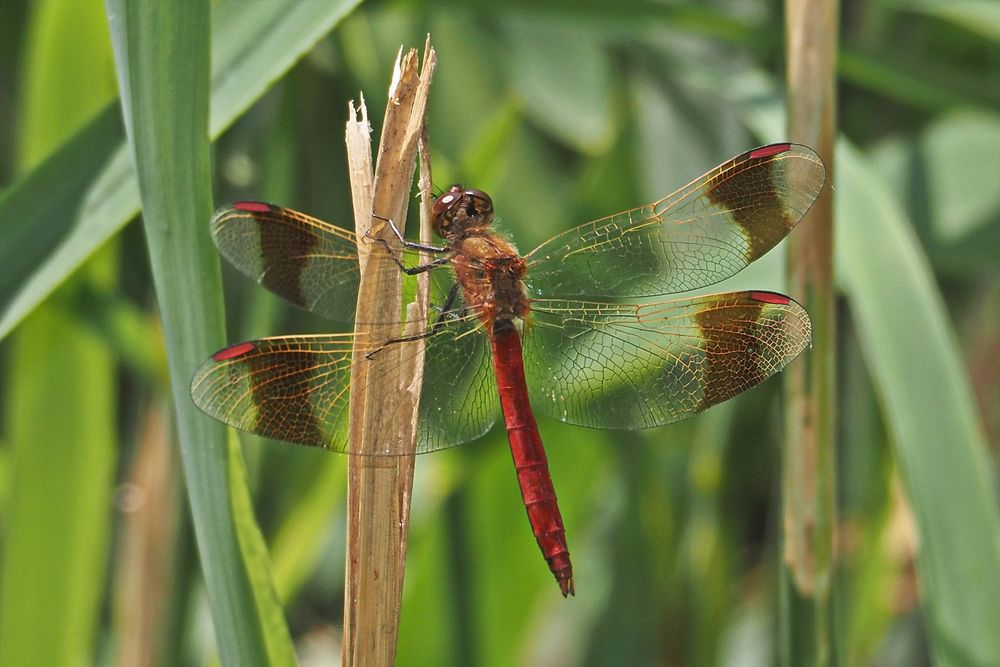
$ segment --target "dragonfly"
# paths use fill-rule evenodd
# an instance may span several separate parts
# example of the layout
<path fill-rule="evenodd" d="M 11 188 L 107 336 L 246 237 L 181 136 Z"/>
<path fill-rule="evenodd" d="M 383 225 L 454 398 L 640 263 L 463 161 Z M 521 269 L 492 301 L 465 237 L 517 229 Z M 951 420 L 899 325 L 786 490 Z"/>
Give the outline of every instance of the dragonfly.
<path fill-rule="evenodd" d="M 601 429 L 646 429 L 685 419 L 757 385 L 786 366 L 811 343 L 811 322 L 805 310 L 790 297 L 770 291 L 742 291 L 647 301 L 709 286 L 735 274 L 775 247 L 805 215 L 826 183 L 823 160 L 809 148 L 787 142 L 758 147 L 728 160 L 678 190 L 650 204 L 598 219 L 562 232 L 523 255 L 493 227 L 494 205 L 486 192 L 454 185 L 433 200 L 431 220 L 441 246 L 407 241 L 393 221 L 385 238 L 355 233 L 292 210 L 264 202 L 242 201 L 216 211 L 210 227 L 218 251 L 241 272 L 291 303 L 337 322 L 353 322 L 360 276 L 358 242 L 373 242 L 368 261 L 388 261 L 408 275 L 430 272 L 435 278 L 437 304 L 411 334 L 374 340 L 358 325 L 353 333 L 280 336 L 240 342 L 216 352 L 194 374 L 190 393 L 200 410 L 237 429 L 284 441 L 349 453 L 348 414 L 351 362 L 358 350 L 369 358 L 395 351 L 398 364 L 412 358 L 414 340 L 424 343 L 424 379 L 420 395 L 416 453 L 430 452 L 481 438 L 502 414 L 524 504 L 535 539 L 564 596 L 576 594 L 569 548 L 534 409 L 566 423 Z"/>

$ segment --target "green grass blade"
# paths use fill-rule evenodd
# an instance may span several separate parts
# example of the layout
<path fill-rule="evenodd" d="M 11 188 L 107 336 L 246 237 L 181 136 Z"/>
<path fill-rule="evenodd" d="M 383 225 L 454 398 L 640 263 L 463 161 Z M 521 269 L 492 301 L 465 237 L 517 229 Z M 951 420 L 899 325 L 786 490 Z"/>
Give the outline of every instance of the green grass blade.
<path fill-rule="evenodd" d="M 207 220 L 212 212 L 209 123 L 209 3 L 128 3 L 124 0 L 107 0 L 120 84 L 120 95 L 143 206 L 143 214 L 160 314 L 163 321 L 182 457 L 198 545 L 220 653 L 225 665 L 294 664 L 294 653 L 271 582 L 266 553 L 254 522 L 238 445 L 233 437 L 227 441 L 225 427 L 200 413 L 190 400 L 188 388 L 192 372 L 209 352 L 225 343 L 219 262 L 208 236 Z M 184 106 L 177 105 L 178 91 L 183 91 Z"/>
<path fill-rule="evenodd" d="M 4 396 L 13 469 L 3 514 L 5 532 L 0 572 L 0 665 L 42 664 L 55 666 L 89 664 L 94 657 L 110 543 L 111 511 L 117 455 L 115 359 L 107 344 L 85 326 L 68 302 L 84 288 L 102 294 L 112 289 L 117 264 L 113 252 L 101 252 L 53 300 L 28 320 L 10 345 Z M 34 164 L 80 128 L 115 95 L 111 57 L 101 4 L 46 1 L 32 5 L 22 63 L 17 135 L 18 161 L 23 165 Z M 40 191 L 38 200 L 44 202 L 57 193 Z M 17 219 L 0 226 L 7 232 Z"/>
<path fill-rule="evenodd" d="M 6 335 L 97 249 L 139 212 L 139 195 L 122 134 L 116 132 L 118 109 L 110 108 L 78 139 L 61 148 L 44 165 L 1 196 L 0 200 L 0 266 L 6 267 L 0 280 L 0 339 Z M 358 0 L 331 2 L 243 2 L 229 0 L 214 8 L 213 27 L 211 133 L 213 140 L 358 4 Z M 51 183 L 61 184 L 53 193 Z"/>
<path fill-rule="evenodd" d="M 212 98 L 210 128 L 211 135 L 214 139 L 244 112 L 328 32 L 359 4 L 361 0 L 338 0 L 319 2 L 300 2 L 293 0 L 248 3 L 237 0 L 228 0 L 213 7 Z"/>
<path fill-rule="evenodd" d="M 94 632 L 99 621 L 110 532 L 110 510 L 117 453 L 115 408 L 114 357 L 100 338 L 80 327 L 64 310 L 53 304 L 39 311 L 16 338 L 11 350 L 8 414 L 14 467 L 5 521 L 5 545 L 0 573 L 0 665 L 74 665 L 90 663 L 95 642 Z M 51 419 L 55 409 L 60 418 Z"/>
<path fill-rule="evenodd" d="M 861 336 L 862 348 L 876 384 L 895 445 L 895 454 L 920 533 L 918 568 L 928 629 L 937 665 L 1000 665 L 1000 555 L 1000 517 L 982 430 L 954 334 L 928 264 L 900 208 L 879 175 L 850 144 L 843 140 L 838 147 L 837 213 L 840 230 L 837 243 L 842 275 Z"/>
<path fill-rule="evenodd" d="M 855 86 L 866 88 L 881 95 L 929 112 L 939 112 L 956 107 L 978 108 L 989 111 L 1000 105 L 1000 88 L 974 75 L 939 66 L 932 57 L 924 62 L 913 62 L 912 58 L 891 54 L 867 51 L 846 47 L 839 52 L 838 74 L 844 80 Z"/>
<path fill-rule="evenodd" d="M 994 41 L 1000 40 L 1000 5 L 992 0 L 921 0 L 905 2 L 901 0 L 895 4 L 899 10 L 917 13 L 923 13 L 941 18 Z"/>
<path fill-rule="evenodd" d="M 74 228 L 78 221 L 89 219 L 96 222 L 101 211 L 87 212 L 86 202 L 93 199 L 102 208 L 117 203 L 92 197 L 95 181 L 93 165 L 116 160 L 115 153 L 123 140 L 119 110 L 113 102 L 83 127 L 53 155 L 0 196 L 0 264 L 6 268 L 0 275 L 0 337 L 4 336 L 82 263 L 87 255 L 99 246 L 96 242 L 85 255 L 77 252 L 92 225 Z M 126 210 L 119 226 L 138 211 L 138 195 L 132 179 Z M 67 266 L 73 267 L 52 276 L 46 276 L 39 271 L 44 265 Z"/>

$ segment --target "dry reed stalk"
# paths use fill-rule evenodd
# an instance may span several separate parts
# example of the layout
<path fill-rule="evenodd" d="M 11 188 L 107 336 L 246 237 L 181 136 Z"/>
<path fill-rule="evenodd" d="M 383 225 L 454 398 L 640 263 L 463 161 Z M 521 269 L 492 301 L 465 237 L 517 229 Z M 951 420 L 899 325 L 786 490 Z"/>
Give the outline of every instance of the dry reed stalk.
<path fill-rule="evenodd" d="M 352 370 L 350 421 L 351 452 L 365 455 L 352 455 L 349 464 L 343 665 L 393 665 L 395 658 L 402 590 L 415 443 L 416 410 L 423 364 L 410 363 L 404 372 L 388 372 L 400 368 L 401 345 L 392 345 L 370 360 L 356 352 Z M 428 39 L 425 49 L 425 60 L 418 76 L 417 50 L 411 50 L 396 61 L 373 181 L 367 115 L 362 98 L 360 115 L 352 108 L 346 134 L 361 265 L 361 280 L 358 298 L 356 334 L 371 342 L 404 335 L 397 324 L 371 324 L 399 322 L 401 310 L 401 289 L 399 268 L 382 254 L 373 262 L 370 254 L 374 244 L 364 237 L 366 229 L 395 243 L 387 224 L 379 224 L 373 213 L 404 225 L 417 145 L 424 130 L 424 114 L 436 59 Z M 415 315 L 421 306 L 408 309 Z"/>
<path fill-rule="evenodd" d="M 788 261 L 788 290 L 803 304 L 813 320 L 813 349 L 785 371 L 786 409 L 786 433 L 783 457 L 783 493 L 784 560 L 782 608 L 782 663 L 820 665 L 835 663 L 831 593 L 835 567 L 836 501 L 835 412 L 835 306 L 833 288 L 833 190 L 827 186 L 790 239 Z M 836 0 L 786 0 L 788 139 L 814 147 L 826 164 L 828 182 L 832 183 L 835 129 L 835 70 L 837 54 L 838 8 Z"/>
<path fill-rule="evenodd" d="M 143 417 L 137 452 L 119 503 L 122 517 L 120 565 L 115 570 L 114 614 L 120 635 L 114 664 L 124 667 L 152 667 L 160 663 L 163 653 L 170 599 L 178 516 L 175 462 L 173 458 L 169 436 L 169 415 L 164 405 L 157 401 L 148 406 Z"/>

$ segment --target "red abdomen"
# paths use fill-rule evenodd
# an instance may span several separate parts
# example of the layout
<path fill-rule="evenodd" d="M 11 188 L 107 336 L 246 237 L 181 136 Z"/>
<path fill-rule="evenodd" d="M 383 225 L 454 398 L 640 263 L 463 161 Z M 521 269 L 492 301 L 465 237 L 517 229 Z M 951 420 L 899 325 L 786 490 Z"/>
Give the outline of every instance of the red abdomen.
<path fill-rule="evenodd" d="M 562 521 L 544 450 L 528 397 L 523 366 L 521 342 L 517 331 L 509 320 L 499 320 L 494 323 L 491 339 L 494 368 L 499 390 L 502 410 L 522 496 L 533 531 L 539 546 L 565 597 L 574 593 L 571 564 Z"/>

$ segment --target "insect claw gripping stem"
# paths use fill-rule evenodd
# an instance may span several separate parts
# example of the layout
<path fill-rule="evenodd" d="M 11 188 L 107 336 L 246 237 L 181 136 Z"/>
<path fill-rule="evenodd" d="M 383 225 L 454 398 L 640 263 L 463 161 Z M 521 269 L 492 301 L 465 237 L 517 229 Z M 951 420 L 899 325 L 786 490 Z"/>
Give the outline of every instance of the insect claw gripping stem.
<path fill-rule="evenodd" d="M 450 257 L 439 257 L 428 263 L 408 268 L 399 258 L 396 251 L 390 244 L 388 239 L 372 236 L 373 226 L 364 232 L 365 239 L 383 244 L 389 256 L 396 264 L 401 271 L 407 275 L 417 275 L 441 266 L 447 265 L 450 261 Z M 449 252 L 448 248 L 429 245 L 406 240 L 399 229 L 391 219 L 372 213 L 373 218 L 387 222 L 404 248 L 432 253 L 440 253 Z"/>
<path fill-rule="evenodd" d="M 370 217 L 387 222 L 394 234 L 404 247 L 406 248 L 439 254 L 449 252 L 449 248 L 412 241 L 405 239 L 400 229 L 391 218 L 381 216 L 373 212 Z M 380 241 L 389 248 L 386 240 L 370 236 L 374 227 L 365 230 L 365 237 Z"/>

